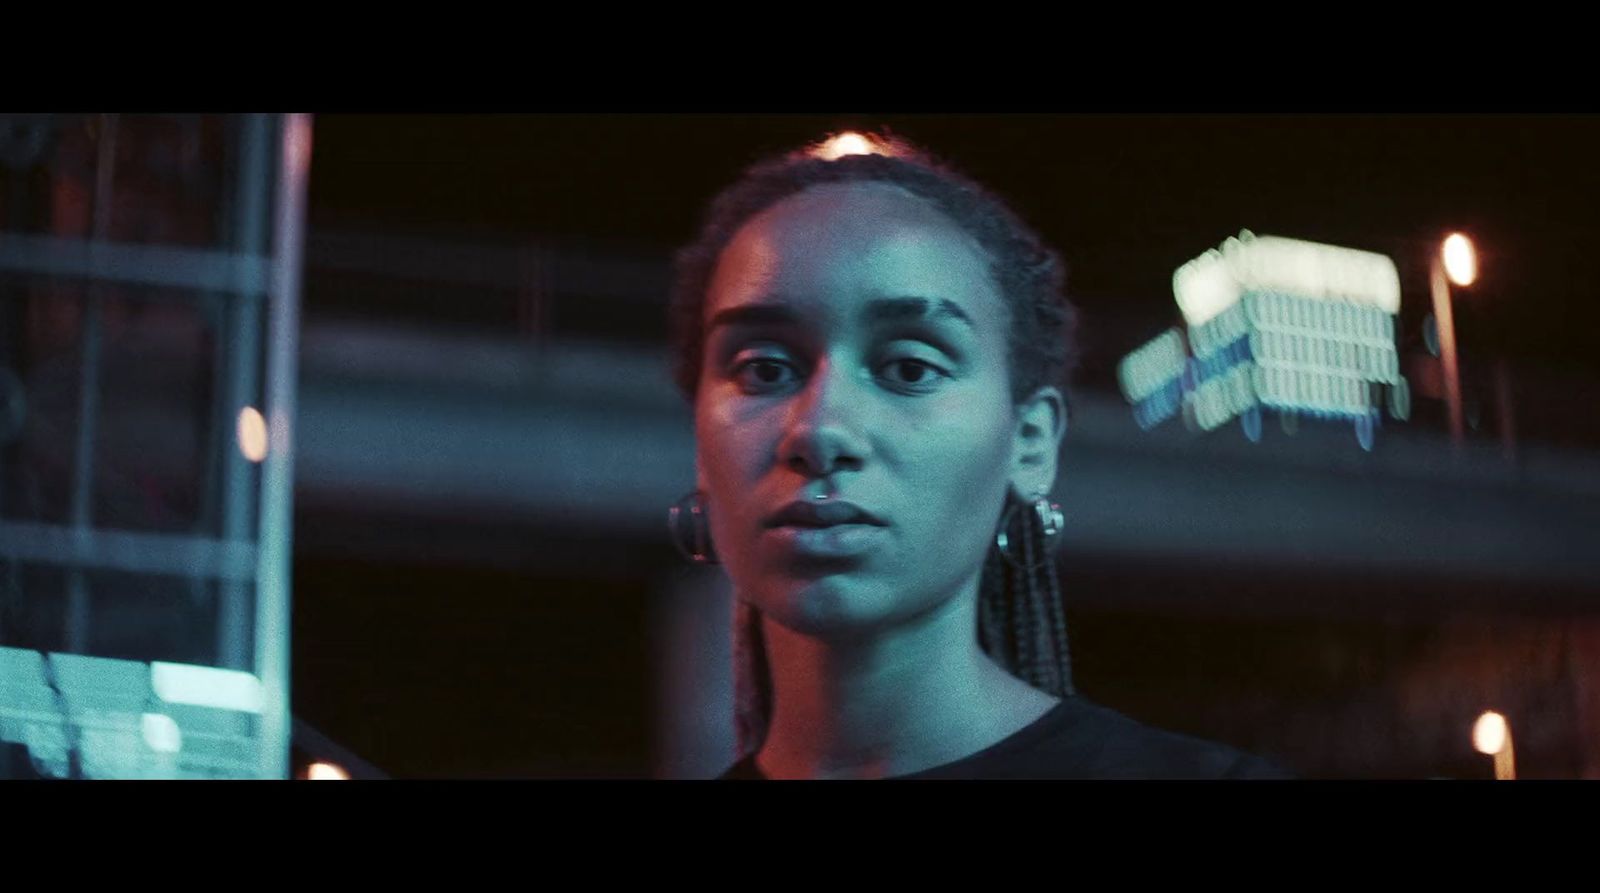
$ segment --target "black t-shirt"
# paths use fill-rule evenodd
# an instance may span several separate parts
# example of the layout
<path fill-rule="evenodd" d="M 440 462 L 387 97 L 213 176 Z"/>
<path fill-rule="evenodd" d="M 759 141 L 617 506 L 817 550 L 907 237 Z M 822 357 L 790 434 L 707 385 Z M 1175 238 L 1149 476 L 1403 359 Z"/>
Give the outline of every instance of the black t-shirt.
<path fill-rule="evenodd" d="M 1028 726 L 997 743 L 962 759 L 896 778 L 907 780 L 938 779 L 1285 779 L 1293 777 L 1277 765 L 1223 745 L 1149 727 L 1109 709 L 1077 697 L 1068 697 Z M 732 766 L 719 778 L 731 780 L 765 780 L 751 755 Z"/>

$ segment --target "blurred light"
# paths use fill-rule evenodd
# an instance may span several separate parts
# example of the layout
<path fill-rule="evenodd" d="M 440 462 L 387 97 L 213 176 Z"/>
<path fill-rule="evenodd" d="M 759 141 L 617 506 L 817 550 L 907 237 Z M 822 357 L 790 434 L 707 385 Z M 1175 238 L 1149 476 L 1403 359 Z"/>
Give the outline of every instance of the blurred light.
<path fill-rule="evenodd" d="M 309 169 L 312 151 L 312 138 L 309 117 L 303 114 L 287 115 L 288 129 L 288 147 L 289 157 L 296 171 L 303 174 Z"/>
<path fill-rule="evenodd" d="M 260 681 L 250 673 L 202 666 L 155 662 L 150 665 L 152 688 L 160 699 L 169 703 L 184 704 L 253 713 L 261 713 L 263 694 Z"/>
<path fill-rule="evenodd" d="M 144 741 L 153 750 L 160 753 L 176 753 L 181 750 L 182 742 L 181 732 L 175 721 L 171 717 L 161 714 L 144 713 L 141 717 L 141 728 Z"/>
<path fill-rule="evenodd" d="M 1486 711 L 1478 718 L 1473 731 L 1473 741 L 1475 749 L 1486 755 L 1494 755 L 1500 752 L 1505 746 L 1508 735 L 1508 728 L 1505 718 L 1499 713 L 1492 711 Z"/>
<path fill-rule="evenodd" d="M 1247 293 L 1278 293 L 1316 301 L 1341 301 L 1377 307 L 1391 316 L 1399 311 L 1400 286 L 1397 268 L 1387 255 L 1296 239 L 1257 235 L 1245 230 L 1239 236 L 1227 239 L 1219 249 L 1212 249 L 1184 264 L 1173 275 L 1174 296 L 1189 326 L 1198 327 L 1236 304 Z"/>
<path fill-rule="evenodd" d="M 247 406 L 240 411 L 237 426 L 237 435 L 239 447 L 243 455 L 251 462 L 262 462 L 267 455 L 268 443 L 266 422 L 259 411 L 252 407 Z"/>
<path fill-rule="evenodd" d="M 1411 398 L 1409 386 L 1404 378 L 1399 378 L 1391 387 L 1388 393 L 1388 403 L 1391 416 L 1402 421 L 1409 419 L 1411 404 Z"/>
<path fill-rule="evenodd" d="M 335 764 L 324 762 L 317 762 L 310 765 L 307 774 L 307 780 L 350 780 L 348 773 L 343 769 Z"/>
<path fill-rule="evenodd" d="M 138 715 L 149 696 L 151 689 L 148 666 L 142 662 L 66 653 L 50 653 L 49 660 L 55 685 L 70 713 L 85 709 Z"/>
<path fill-rule="evenodd" d="M 1190 398 L 1194 404 L 1195 421 L 1202 430 L 1210 431 L 1228 422 L 1260 402 L 1251 381 L 1251 366 L 1240 364 L 1218 375 L 1200 382 Z"/>
<path fill-rule="evenodd" d="M 889 154 L 880 143 L 856 132 L 848 131 L 830 137 L 815 149 L 813 153 L 816 157 L 831 161 L 849 155 Z"/>
<path fill-rule="evenodd" d="M 1240 285 L 1227 266 L 1220 252 L 1213 249 L 1181 266 L 1174 274 L 1173 284 L 1176 301 L 1190 327 L 1200 326 L 1236 303 L 1241 295 Z"/>
<path fill-rule="evenodd" d="M 1446 274 L 1453 283 L 1460 286 L 1469 286 L 1475 281 L 1477 274 L 1477 266 L 1474 245 L 1464 234 L 1453 233 L 1444 240 L 1442 252 Z"/>
<path fill-rule="evenodd" d="M 0 711 L 17 710 L 39 712 L 52 710 L 56 702 L 56 695 L 47 679 L 43 655 L 35 651 L 4 647 L 0 647 Z M 0 713 L 0 729 L 4 728 L 4 716 Z"/>
<path fill-rule="evenodd" d="M 1125 397 L 1131 403 L 1139 402 L 1162 388 L 1169 382 L 1183 375 L 1187 358 L 1181 337 L 1177 330 L 1169 329 L 1129 354 L 1118 364 L 1118 378 Z"/>

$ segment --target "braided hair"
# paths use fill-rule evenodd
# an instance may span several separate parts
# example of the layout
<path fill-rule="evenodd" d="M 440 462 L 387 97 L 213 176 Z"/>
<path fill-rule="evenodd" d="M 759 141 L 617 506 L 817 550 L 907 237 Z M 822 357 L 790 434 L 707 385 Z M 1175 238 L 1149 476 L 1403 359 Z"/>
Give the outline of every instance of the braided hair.
<path fill-rule="evenodd" d="M 676 382 L 691 404 L 695 398 L 703 361 L 705 297 L 720 256 L 739 229 L 751 218 L 784 199 L 819 184 L 848 182 L 881 183 L 897 186 L 928 203 L 977 241 L 990 260 L 990 272 L 1008 311 L 1008 370 L 1013 402 L 1018 404 L 1041 387 L 1053 384 L 1064 392 L 1076 359 L 1076 312 L 1064 295 L 1065 268 L 1059 256 L 995 194 L 905 140 L 873 136 L 870 153 L 835 156 L 822 143 L 757 163 L 712 200 L 697 238 L 677 253 L 670 306 Z M 1008 495 L 1006 510 L 996 526 L 1004 526 L 1009 546 L 1005 554 L 991 546 L 981 577 L 977 636 L 984 652 L 1018 678 L 1059 698 L 1073 693 L 1063 605 L 1058 578 L 1041 518 L 1031 507 Z M 764 738 L 771 707 L 771 683 L 758 612 L 745 601 L 736 601 L 734 632 L 736 719 L 741 756 L 756 750 Z"/>

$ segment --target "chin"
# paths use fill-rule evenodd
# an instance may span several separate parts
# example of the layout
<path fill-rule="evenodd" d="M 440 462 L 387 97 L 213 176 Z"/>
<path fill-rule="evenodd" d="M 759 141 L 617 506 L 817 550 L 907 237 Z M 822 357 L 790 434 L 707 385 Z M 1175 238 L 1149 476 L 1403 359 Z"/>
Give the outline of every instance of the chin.
<path fill-rule="evenodd" d="M 824 640 L 841 640 L 855 638 L 891 629 L 922 614 L 935 605 L 906 603 L 903 595 L 916 587 L 903 583 L 898 585 L 882 579 L 866 579 L 845 574 L 801 579 L 790 578 L 770 581 L 755 607 L 774 622 L 798 634 Z"/>
<path fill-rule="evenodd" d="M 849 637 L 880 627 L 894 615 L 893 606 L 881 597 L 882 588 L 844 575 L 832 575 L 819 578 L 803 579 L 788 578 L 769 582 L 755 606 L 772 621 L 798 634 L 819 638 Z"/>

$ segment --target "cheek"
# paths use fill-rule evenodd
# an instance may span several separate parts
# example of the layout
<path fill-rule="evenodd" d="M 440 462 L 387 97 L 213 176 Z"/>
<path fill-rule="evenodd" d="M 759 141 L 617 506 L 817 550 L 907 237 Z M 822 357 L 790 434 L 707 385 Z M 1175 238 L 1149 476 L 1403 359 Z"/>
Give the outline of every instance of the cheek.
<path fill-rule="evenodd" d="M 1009 474 L 1010 442 L 1008 417 L 953 409 L 906 433 L 899 457 L 913 495 L 928 512 L 930 534 L 946 539 L 970 526 L 976 531 L 991 505 L 999 506 Z"/>
<path fill-rule="evenodd" d="M 989 414 L 976 415 L 967 407 L 953 407 L 917 426 L 906 426 L 896 457 L 903 515 L 912 521 L 902 533 L 902 550 L 885 570 L 914 591 L 923 591 L 928 598 L 947 595 L 979 569 L 992 543 L 1008 476 L 1009 442 L 1007 421 Z"/>
<path fill-rule="evenodd" d="M 774 451 L 773 434 L 760 414 L 750 412 L 747 406 L 741 413 L 729 401 L 705 403 L 697 409 L 695 430 L 698 470 L 705 484 L 712 492 L 713 499 L 725 501 L 743 491 L 760 475 Z"/>

